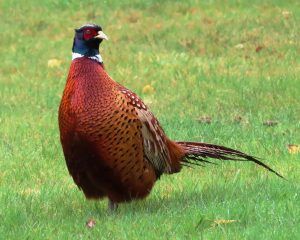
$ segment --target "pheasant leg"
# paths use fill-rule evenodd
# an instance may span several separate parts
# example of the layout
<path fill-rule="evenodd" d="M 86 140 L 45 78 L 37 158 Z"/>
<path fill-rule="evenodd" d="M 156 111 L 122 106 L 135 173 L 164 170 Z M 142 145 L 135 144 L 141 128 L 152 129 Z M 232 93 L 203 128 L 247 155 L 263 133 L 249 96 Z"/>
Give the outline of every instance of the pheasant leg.
<path fill-rule="evenodd" d="M 115 210 L 118 208 L 118 204 L 109 199 L 108 203 L 108 207 L 111 212 L 117 211 Z"/>

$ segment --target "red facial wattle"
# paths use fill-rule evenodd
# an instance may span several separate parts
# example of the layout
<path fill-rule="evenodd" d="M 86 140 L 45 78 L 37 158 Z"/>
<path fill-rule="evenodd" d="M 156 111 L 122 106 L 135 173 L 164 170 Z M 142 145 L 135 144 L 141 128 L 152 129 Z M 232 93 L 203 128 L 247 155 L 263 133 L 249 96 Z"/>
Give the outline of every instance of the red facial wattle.
<path fill-rule="evenodd" d="M 83 34 L 83 38 L 84 40 L 88 40 L 96 36 L 97 36 L 98 33 L 97 32 L 95 29 L 86 29 Z"/>

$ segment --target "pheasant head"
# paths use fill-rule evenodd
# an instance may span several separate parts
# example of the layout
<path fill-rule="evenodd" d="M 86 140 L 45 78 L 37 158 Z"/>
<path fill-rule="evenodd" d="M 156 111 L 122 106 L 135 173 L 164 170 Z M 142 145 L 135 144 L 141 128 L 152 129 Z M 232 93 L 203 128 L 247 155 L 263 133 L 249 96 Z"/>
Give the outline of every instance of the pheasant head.
<path fill-rule="evenodd" d="M 75 30 L 75 34 L 72 51 L 72 59 L 73 59 L 85 56 L 97 60 L 97 61 L 102 63 L 103 62 L 101 56 L 99 52 L 99 47 L 102 41 L 104 40 L 108 40 L 108 38 L 104 33 L 102 30 L 101 26 L 94 24 L 86 24 Z"/>

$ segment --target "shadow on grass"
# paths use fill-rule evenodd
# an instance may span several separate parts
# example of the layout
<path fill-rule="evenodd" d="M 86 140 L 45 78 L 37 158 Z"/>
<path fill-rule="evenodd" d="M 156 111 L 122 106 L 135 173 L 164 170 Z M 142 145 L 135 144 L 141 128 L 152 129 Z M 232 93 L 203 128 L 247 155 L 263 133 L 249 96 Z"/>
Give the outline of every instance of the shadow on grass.
<path fill-rule="evenodd" d="M 151 192 L 147 199 L 139 200 L 135 200 L 129 203 L 120 204 L 119 208 L 116 212 L 119 214 L 130 214 L 134 213 L 139 214 L 143 213 L 152 214 L 171 212 L 181 212 L 186 210 L 203 212 L 204 209 L 213 209 L 218 206 L 225 207 L 228 205 L 233 204 L 243 207 L 247 204 L 253 204 L 266 201 L 278 201 L 287 198 L 291 192 L 297 191 L 297 185 L 289 185 L 289 183 L 281 181 L 275 184 L 272 184 L 276 182 L 267 182 L 262 179 L 255 182 L 239 181 L 234 182 L 210 184 L 203 185 L 201 189 L 197 189 L 177 190 L 167 195 L 162 192 Z M 95 202 L 95 210 L 103 212 L 104 211 L 111 215 L 107 208 L 107 200 L 104 198 L 105 204 L 104 209 L 102 204 Z"/>
<path fill-rule="evenodd" d="M 23 210 L 30 207 L 29 212 L 36 211 L 40 211 L 46 217 L 51 216 L 55 213 L 64 217 L 72 218 L 92 216 L 97 218 L 110 217 L 149 215 L 156 216 L 162 214 L 178 214 L 195 212 L 199 215 L 225 209 L 236 210 L 233 208 L 239 208 L 238 212 L 250 212 L 256 205 L 280 202 L 298 201 L 300 197 L 295 195 L 300 189 L 296 182 L 292 184 L 285 181 L 261 179 L 238 179 L 234 181 L 223 179 L 219 179 L 215 182 L 212 181 L 193 186 L 187 185 L 183 188 L 177 188 L 174 182 L 173 191 L 167 193 L 162 190 L 166 189 L 160 185 L 155 188 L 146 199 L 133 201 L 129 203 L 120 204 L 116 212 L 113 213 L 109 211 L 107 205 L 108 203 L 107 198 L 96 201 L 85 200 L 83 193 L 76 188 L 71 189 L 64 189 L 58 185 L 51 189 L 47 187 L 40 196 L 32 197 L 14 198 L 19 200 L 14 204 L 8 200 L 12 197 L 7 196 L 8 205 L 16 205 Z"/>

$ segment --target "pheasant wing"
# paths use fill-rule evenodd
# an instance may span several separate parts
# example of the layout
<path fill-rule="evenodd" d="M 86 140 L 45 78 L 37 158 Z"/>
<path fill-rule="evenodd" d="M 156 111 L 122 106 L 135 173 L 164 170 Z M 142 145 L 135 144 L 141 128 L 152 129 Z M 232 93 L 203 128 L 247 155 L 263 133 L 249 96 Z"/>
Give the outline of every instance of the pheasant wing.
<path fill-rule="evenodd" d="M 144 158 L 153 166 L 155 170 L 157 175 L 159 176 L 163 173 L 167 173 L 171 172 L 170 161 L 170 154 L 167 145 L 167 140 L 165 134 L 158 121 L 147 107 L 143 102 L 136 94 L 125 88 L 121 87 L 121 91 L 126 97 L 128 104 L 132 105 L 134 108 L 142 127 L 141 128 L 142 136 L 143 140 Z"/>

